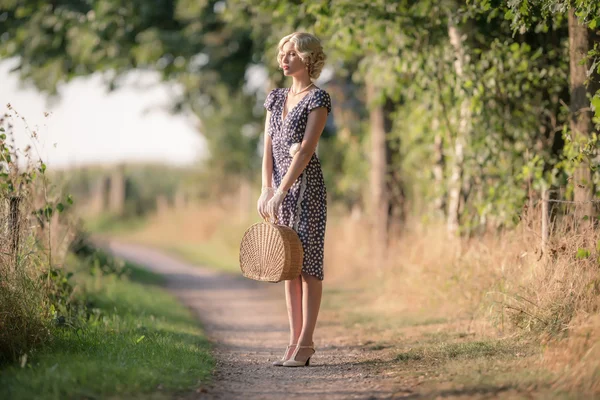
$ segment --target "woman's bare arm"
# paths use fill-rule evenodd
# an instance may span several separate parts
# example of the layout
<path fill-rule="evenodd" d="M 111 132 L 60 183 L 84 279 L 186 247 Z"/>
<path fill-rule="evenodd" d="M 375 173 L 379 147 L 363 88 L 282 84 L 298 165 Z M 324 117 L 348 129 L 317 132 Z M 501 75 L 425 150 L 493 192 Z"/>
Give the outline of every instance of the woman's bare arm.
<path fill-rule="evenodd" d="M 317 145 L 326 123 L 327 117 L 327 109 L 324 107 L 318 107 L 309 113 L 304 137 L 299 150 L 293 158 L 292 162 L 279 187 L 284 192 L 288 190 L 298 178 L 309 163 L 312 156 L 316 150 Z"/>
<path fill-rule="evenodd" d="M 269 127 L 271 112 L 267 111 L 265 123 L 264 138 L 264 148 L 262 164 L 262 187 L 272 187 L 273 160 L 272 149 L 272 140 L 268 133 L 269 131 Z"/>

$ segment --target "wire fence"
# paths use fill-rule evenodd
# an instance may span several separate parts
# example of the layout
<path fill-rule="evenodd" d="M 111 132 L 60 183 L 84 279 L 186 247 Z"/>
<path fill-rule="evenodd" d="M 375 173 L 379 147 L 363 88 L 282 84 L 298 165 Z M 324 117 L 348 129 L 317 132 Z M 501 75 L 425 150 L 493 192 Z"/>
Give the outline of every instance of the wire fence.
<path fill-rule="evenodd" d="M 580 201 L 570 200 L 565 200 L 567 194 L 565 189 L 547 189 L 542 191 L 540 202 L 540 215 L 541 221 L 540 234 L 542 253 L 547 254 L 549 250 L 549 245 L 553 236 L 559 237 L 569 235 L 582 235 L 582 240 L 591 239 L 594 233 L 599 220 L 600 212 L 600 199 L 594 198 Z M 589 239 L 584 235 L 590 235 Z"/>

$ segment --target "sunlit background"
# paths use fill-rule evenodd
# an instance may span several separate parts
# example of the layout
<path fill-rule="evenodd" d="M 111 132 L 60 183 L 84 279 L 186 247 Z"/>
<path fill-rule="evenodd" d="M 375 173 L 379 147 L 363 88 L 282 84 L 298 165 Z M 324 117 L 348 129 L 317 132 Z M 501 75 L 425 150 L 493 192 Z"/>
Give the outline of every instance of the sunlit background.
<path fill-rule="evenodd" d="M 9 103 L 23 116 L 31 127 L 38 127 L 39 141 L 32 141 L 24 129 L 17 130 L 15 138 L 18 148 L 34 142 L 39 146 L 39 156 L 52 168 L 74 168 L 89 164 L 105 164 L 129 162 L 156 162 L 182 166 L 197 163 L 207 152 L 201 136 L 194 124 L 195 120 L 192 115 L 173 115 L 168 112 L 168 103 L 175 88 L 158 81 L 153 73 L 132 72 L 125 87 L 113 92 L 108 92 L 100 74 L 82 78 L 61 86 L 57 98 L 51 99 L 30 84 L 20 82 L 16 74 L 10 74 L 10 69 L 16 64 L 10 60 L 0 62 L 0 103 L 3 108 Z M 45 111 L 51 115 L 45 116 Z"/>

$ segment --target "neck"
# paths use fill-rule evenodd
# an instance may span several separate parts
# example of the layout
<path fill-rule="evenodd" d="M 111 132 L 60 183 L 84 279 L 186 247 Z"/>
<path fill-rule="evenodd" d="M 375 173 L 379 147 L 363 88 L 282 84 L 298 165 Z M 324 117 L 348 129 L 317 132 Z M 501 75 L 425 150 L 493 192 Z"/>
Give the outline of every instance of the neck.
<path fill-rule="evenodd" d="M 300 77 L 293 77 L 293 80 L 291 88 L 293 92 L 298 92 L 306 88 L 313 83 L 307 75 Z"/>

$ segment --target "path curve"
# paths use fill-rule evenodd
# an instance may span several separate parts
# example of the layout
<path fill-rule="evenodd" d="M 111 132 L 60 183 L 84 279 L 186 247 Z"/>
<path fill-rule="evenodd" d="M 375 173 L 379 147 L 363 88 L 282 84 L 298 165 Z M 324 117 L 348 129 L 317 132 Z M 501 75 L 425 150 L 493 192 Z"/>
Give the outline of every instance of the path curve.
<path fill-rule="evenodd" d="M 282 284 L 271 284 L 252 281 L 239 276 L 228 275 L 187 263 L 148 247 L 115 241 L 103 240 L 102 246 L 117 256 L 143 266 L 166 277 L 166 288 L 186 305 L 191 308 L 203 324 L 206 334 L 215 345 L 215 356 L 217 363 L 213 384 L 205 391 L 188 397 L 202 399 L 298 399 L 303 398 L 335 400 L 340 399 L 381 399 L 413 397 L 410 392 L 393 390 L 392 381 L 378 370 L 376 356 L 362 346 L 355 344 L 350 331 L 334 321 L 320 321 L 315 334 L 316 354 L 311 360 L 311 367 L 295 368 L 272 367 L 270 363 L 280 357 L 287 343 L 288 334 L 286 309 Z"/>

